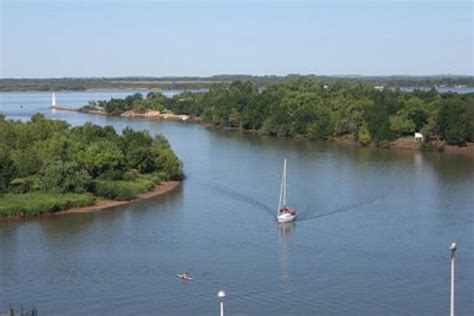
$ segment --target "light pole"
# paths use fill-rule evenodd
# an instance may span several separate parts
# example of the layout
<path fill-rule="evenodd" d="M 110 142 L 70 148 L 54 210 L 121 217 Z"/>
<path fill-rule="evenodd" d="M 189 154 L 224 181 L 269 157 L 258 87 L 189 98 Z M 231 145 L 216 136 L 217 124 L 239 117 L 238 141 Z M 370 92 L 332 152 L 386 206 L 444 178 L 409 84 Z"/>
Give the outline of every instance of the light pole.
<path fill-rule="evenodd" d="M 217 295 L 220 300 L 220 316 L 224 316 L 224 299 L 226 295 L 225 291 L 223 290 L 219 290 L 217 294 Z"/>
<path fill-rule="evenodd" d="M 454 288 L 455 268 L 455 259 L 456 243 L 454 242 L 449 246 L 451 261 L 451 282 L 450 301 L 450 316 L 454 316 L 454 303 L 455 299 L 454 292 Z"/>

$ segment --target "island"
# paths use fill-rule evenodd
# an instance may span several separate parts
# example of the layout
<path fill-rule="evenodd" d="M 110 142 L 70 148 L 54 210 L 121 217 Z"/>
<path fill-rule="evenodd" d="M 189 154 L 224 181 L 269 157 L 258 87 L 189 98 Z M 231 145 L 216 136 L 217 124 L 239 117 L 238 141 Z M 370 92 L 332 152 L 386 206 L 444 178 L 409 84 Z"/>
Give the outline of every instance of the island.
<path fill-rule="evenodd" d="M 73 127 L 63 121 L 46 119 L 42 114 L 34 114 L 28 122 L 8 120 L 0 113 L 0 219 L 35 216 L 54 213 L 94 211 L 161 194 L 178 186 L 184 176 L 182 163 L 172 150 L 167 140 L 162 135 L 152 136 L 146 131 L 136 131 L 126 127 L 120 135 L 111 126 L 101 127 L 87 123 L 83 126 Z"/>
<path fill-rule="evenodd" d="M 151 92 L 144 96 L 138 93 L 123 98 L 91 102 L 80 110 L 87 113 L 136 117 L 163 118 L 164 113 L 173 118 L 182 118 L 201 121 L 210 127 L 260 133 L 269 135 L 356 144 L 386 148 L 400 148 L 443 151 L 447 145 L 472 147 L 474 139 L 474 93 L 440 93 L 435 88 L 406 91 L 393 87 L 375 86 L 367 83 L 338 81 L 332 83 L 319 80 L 310 76 L 296 78 L 261 86 L 249 81 L 235 81 L 229 84 L 221 83 L 212 84 L 208 91 L 192 92 L 186 91 L 169 98 L 158 92 Z"/>

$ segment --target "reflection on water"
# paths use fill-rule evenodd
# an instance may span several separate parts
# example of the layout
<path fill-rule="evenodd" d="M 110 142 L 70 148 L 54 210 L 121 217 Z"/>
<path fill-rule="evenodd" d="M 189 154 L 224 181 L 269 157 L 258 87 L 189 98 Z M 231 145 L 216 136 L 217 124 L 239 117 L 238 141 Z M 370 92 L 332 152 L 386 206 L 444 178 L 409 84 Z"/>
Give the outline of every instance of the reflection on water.
<path fill-rule="evenodd" d="M 296 225 L 294 221 L 289 223 L 282 223 L 278 224 L 278 252 L 280 263 L 280 275 L 282 281 L 287 281 L 290 275 L 288 259 L 288 240 L 294 229 Z"/>

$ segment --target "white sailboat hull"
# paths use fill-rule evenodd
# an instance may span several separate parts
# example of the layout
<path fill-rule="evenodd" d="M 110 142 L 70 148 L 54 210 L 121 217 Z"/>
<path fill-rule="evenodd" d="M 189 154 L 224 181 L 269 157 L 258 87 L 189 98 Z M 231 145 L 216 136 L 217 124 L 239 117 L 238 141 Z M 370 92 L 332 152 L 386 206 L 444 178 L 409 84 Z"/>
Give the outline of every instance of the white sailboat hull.
<path fill-rule="evenodd" d="M 277 219 L 278 223 L 286 223 L 294 221 L 296 219 L 296 215 L 287 213 L 284 213 L 279 215 L 278 214 Z"/>

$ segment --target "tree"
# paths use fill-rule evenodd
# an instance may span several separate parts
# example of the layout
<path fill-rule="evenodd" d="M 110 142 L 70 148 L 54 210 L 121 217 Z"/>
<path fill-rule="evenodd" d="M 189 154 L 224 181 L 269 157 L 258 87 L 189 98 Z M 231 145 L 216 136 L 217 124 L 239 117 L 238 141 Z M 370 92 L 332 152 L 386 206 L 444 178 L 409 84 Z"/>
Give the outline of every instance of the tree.
<path fill-rule="evenodd" d="M 455 98 L 448 98 L 442 101 L 438 117 L 439 130 L 442 137 L 446 140 L 448 144 L 461 146 L 466 144 L 470 140 L 471 132 L 471 122 L 474 118 L 470 118 L 469 106 L 473 106 L 467 102 L 463 102 L 459 97 Z"/>
<path fill-rule="evenodd" d="M 126 154 L 127 165 L 129 169 L 135 169 L 142 173 L 151 173 L 157 169 L 155 163 L 153 154 L 150 148 L 146 147 L 134 147 L 127 151 Z"/>
<path fill-rule="evenodd" d="M 414 133 L 416 126 L 415 124 L 410 118 L 406 111 L 402 110 L 395 115 L 390 116 L 389 120 L 390 124 L 390 129 L 396 137 L 397 137 L 405 135 L 410 135 Z"/>
<path fill-rule="evenodd" d="M 108 171 L 115 171 L 119 172 L 124 171 L 126 164 L 125 156 L 116 144 L 106 140 L 96 142 L 87 147 L 85 151 L 80 154 L 78 161 L 88 170 L 89 174 L 95 178 Z"/>
<path fill-rule="evenodd" d="M 55 160 L 46 164 L 43 168 L 41 172 L 43 176 L 42 180 L 43 184 L 43 189 L 48 192 L 59 193 L 66 193 L 71 192 L 78 193 L 82 193 L 90 191 L 92 183 L 92 178 L 85 169 L 81 168 L 77 162 L 65 162 L 61 160 Z"/>
<path fill-rule="evenodd" d="M 0 192 L 5 192 L 8 188 L 10 183 L 14 178 L 16 175 L 17 171 L 13 161 L 6 150 L 2 147 L 0 147 Z"/>
<path fill-rule="evenodd" d="M 230 112 L 228 121 L 230 127 L 239 127 L 241 122 L 240 119 L 240 113 L 236 110 L 238 109 L 232 108 L 231 112 Z"/>
<path fill-rule="evenodd" d="M 370 132 L 366 123 L 363 123 L 359 129 L 358 132 L 358 141 L 364 146 L 369 144 L 371 140 L 371 136 Z"/>
<path fill-rule="evenodd" d="M 428 117 L 428 113 L 426 110 L 426 106 L 422 99 L 416 97 L 412 97 L 407 101 L 405 106 L 406 110 L 406 115 L 414 124 L 415 130 L 420 131 L 423 126 L 427 123 Z"/>

